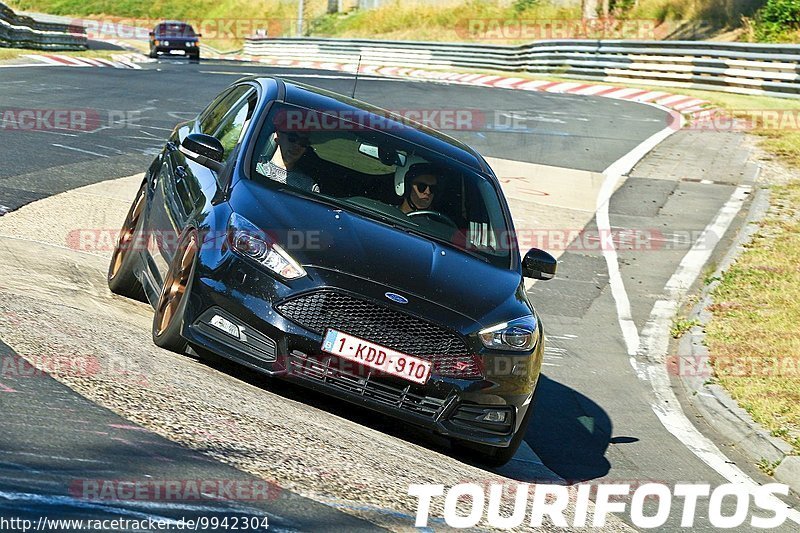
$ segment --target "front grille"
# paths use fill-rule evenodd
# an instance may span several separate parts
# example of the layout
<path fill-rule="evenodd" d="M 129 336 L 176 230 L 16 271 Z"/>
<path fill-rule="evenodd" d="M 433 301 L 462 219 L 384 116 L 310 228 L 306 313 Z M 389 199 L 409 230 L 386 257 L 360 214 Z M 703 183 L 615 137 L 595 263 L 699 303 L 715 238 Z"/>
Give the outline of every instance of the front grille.
<path fill-rule="evenodd" d="M 351 296 L 342 292 L 328 289 L 310 293 L 284 301 L 275 307 L 281 314 L 305 328 L 320 335 L 329 327 L 395 350 L 431 361 L 433 365 L 433 372 L 440 375 L 464 378 L 478 378 L 482 376 L 479 360 L 473 356 L 460 336 L 440 326 L 389 307 Z"/>
<path fill-rule="evenodd" d="M 360 376 L 330 364 L 331 360 L 319 361 L 293 351 L 288 360 L 290 367 L 289 375 L 325 384 L 330 387 L 374 400 L 384 405 L 402 409 L 406 411 L 434 419 L 445 404 L 445 399 L 422 396 L 410 392 L 411 385 L 402 388 L 375 381 L 369 376 Z"/>

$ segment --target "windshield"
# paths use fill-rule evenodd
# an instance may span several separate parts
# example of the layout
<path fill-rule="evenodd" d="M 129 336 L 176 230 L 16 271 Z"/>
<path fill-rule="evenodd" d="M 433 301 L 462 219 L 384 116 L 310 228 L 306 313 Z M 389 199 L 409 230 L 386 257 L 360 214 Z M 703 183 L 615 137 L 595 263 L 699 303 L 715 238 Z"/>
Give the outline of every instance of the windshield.
<path fill-rule="evenodd" d="M 156 28 L 155 33 L 160 36 L 171 37 L 191 37 L 196 36 L 192 26 L 184 24 L 159 24 Z"/>
<path fill-rule="evenodd" d="M 503 268 L 510 268 L 510 236 L 497 191 L 487 178 L 461 165 L 417 145 L 400 140 L 391 134 L 391 128 L 401 126 L 385 117 L 355 111 L 345 119 L 340 112 L 330 113 L 277 103 L 273 108 L 258 137 L 251 172 L 252 176 L 408 231 L 420 234 L 455 247 Z"/>

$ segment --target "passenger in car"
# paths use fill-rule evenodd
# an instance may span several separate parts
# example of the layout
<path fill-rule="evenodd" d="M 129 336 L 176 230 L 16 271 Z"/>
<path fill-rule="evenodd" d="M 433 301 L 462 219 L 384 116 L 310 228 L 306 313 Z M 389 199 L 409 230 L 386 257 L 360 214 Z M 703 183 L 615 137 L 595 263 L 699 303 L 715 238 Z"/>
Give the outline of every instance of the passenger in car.
<path fill-rule="evenodd" d="M 318 157 L 310 147 L 310 140 L 305 134 L 294 132 L 275 132 L 275 140 L 278 147 L 271 161 L 265 163 L 259 162 L 257 169 L 268 178 L 308 192 L 319 192 L 319 186 L 315 177 L 319 170 Z"/>
<path fill-rule="evenodd" d="M 429 210 L 434 200 L 435 195 L 437 191 L 439 178 L 437 170 L 433 165 L 425 163 L 419 163 L 411 166 L 406 174 L 403 200 L 400 206 L 401 211 L 406 214 L 415 211 Z"/>

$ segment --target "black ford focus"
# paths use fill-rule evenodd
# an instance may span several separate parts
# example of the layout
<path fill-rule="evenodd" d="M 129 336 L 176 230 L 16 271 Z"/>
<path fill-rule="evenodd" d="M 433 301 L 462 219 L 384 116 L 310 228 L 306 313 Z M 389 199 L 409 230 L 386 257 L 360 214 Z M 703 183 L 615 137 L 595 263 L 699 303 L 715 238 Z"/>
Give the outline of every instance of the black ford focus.
<path fill-rule="evenodd" d="M 526 293 L 523 277 L 545 280 L 554 277 L 557 262 L 544 251 L 533 249 L 521 259 L 509 210 L 493 172 L 478 153 L 454 139 L 357 100 L 275 78 L 250 78 L 238 81 L 217 97 L 195 120 L 179 124 L 149 168 L 124 223 L 107 278 L 112 292 L 149 301 L 155 308 L 152 336 L 158 346 L 180 352 L 190 347 L 199 354 L 214 354 L 434 431 L 492 464 L 507 463 L 521 443 L 531 414 L 544 351 L 543 327 Z"/>

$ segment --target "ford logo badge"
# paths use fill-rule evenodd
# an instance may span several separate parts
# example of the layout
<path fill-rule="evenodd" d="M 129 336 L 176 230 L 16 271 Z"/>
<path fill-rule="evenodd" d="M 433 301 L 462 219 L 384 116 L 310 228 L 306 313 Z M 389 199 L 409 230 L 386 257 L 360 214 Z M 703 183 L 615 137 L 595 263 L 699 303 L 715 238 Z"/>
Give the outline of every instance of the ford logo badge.
<path fill-rule="evenodd" d="M 390 292 L 388 292 L 384 294 L 387 298 L 397 303 L 402 304 L 406 304 L 408 303 L 408 299 L 398 294 Z"/>

